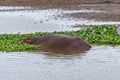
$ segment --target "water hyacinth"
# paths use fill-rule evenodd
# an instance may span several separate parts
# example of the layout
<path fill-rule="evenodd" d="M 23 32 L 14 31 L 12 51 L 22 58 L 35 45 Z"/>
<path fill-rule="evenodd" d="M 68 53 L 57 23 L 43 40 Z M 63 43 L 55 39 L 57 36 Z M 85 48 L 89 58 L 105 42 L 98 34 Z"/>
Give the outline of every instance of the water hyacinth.
<path fill-rule="evenodd" d="M 120 24 L 116 24 L 112 25 L 118 27 Z"/>
<path fill-rule="evenodd" d="M 85 29 L 81 29 L 76 31 L 66 31 L 62 32 L 64 31 L 58 32 L 51 32 L 50 33 L 57 34 L 64 34 L 69 35 L 76 36 L 80 37 L 91 44 L 96 44 L 103 45 L 101 44 L 108 45 L 120 45 L 120 28 L 118 28 L 112 25 L 98 25 L 93 26 L 88 26 L 86 27 L 86 31 L 83 30 Z M 12 52 L 19 51 L 29 51 L 40 50 L 41 48 L 41 46 L 30 45 L 19 41 L 20 38 L 26 38 L 30 36 L 33 37 L 42 36 L 46 34 L 50 34 L 48 33 L 50 32 L 39 32 L 26 34 L 20 34 L 20 32 L 16 33 L 18 34 L 1 34 L 0 37 L 0 51 Z"/>
<path fill-rule="evenodd" d="M 118 27 L 117 30 L 118 35 L 120 35 L 120 27 Z"/>
<path fill-rule="evenodd" d="M 19 32 L 16 34 L 20 35 L 22 33 Z"/>
<path fill-rule="evenodd" d="M 104 34 L 104 32 L 101 32 L 101 34 Z"/>
<path fill-rule="evenodd" d="M 95 34 L 96 31 L 94 30 L 93 29 L 92 34 Z"/>
<path fill-rule="evenodd" d="M 90 30 L 93 30 L 93 27 L 90 26 Z"/>
<path fill-rule="evenodd" d="M 82 30 L 86 31 L 88 29 L 85 28 Z"/>
<path fill-rule="evenodd" d="M 104 28 L 103 32 L 106 32 L 107 30 L 108 29 Z"/>

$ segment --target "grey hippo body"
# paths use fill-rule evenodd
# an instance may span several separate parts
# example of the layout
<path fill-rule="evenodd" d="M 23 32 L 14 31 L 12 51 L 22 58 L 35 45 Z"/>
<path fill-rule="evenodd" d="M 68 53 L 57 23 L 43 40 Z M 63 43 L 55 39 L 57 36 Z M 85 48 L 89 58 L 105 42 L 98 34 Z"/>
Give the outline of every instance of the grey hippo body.
<path fill-rule="evenodd" d="M 24 42 L 35 45 L 41 45 L 42 46 L 42 50 L 44 51 L 51 52 L 56 52 L 65 53 L 78 52 L 82 52 L 90 49 L 91 47 L 91 45 L 90 45 L 82 39 L 78 37 L 71 36 L 59 34 L 48 34 L 43 36 L 37 37 L 33 37 L 29 38 L 21 39 L 22 42 Z"/>

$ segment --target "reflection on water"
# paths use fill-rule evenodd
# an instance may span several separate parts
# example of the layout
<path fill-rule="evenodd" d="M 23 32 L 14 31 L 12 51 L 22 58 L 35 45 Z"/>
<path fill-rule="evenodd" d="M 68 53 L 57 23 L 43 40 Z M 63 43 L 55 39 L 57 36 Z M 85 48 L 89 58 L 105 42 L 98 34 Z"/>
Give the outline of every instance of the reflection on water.
<path fill-rule="evenodd" d="M 83 54 L 84 55 L 79 54 L 73 55 L 45 55 L 45 53 L 41 52 L 37 52 L 33 53 L 33 52 L 17 52 L 10 54 L 12 53 L 0 53 L 0 80 L 97 80 L 119 80 L 120 76 L 119 77 L 120 71 L 119 72 L 120 66 L 120 56 L 119 51 L 120 53 L 120 47 L 101 46 L 93 46 L 93 48 L 89 51 Z"/>

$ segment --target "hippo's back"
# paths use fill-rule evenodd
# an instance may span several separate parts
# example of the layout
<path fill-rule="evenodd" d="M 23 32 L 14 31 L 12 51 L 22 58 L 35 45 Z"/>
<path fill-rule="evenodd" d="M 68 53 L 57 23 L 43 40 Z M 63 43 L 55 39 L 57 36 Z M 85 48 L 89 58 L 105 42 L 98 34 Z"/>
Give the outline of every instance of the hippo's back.
<path fill-rule="evenodd" d="M 52 50 L 67 51 L 77 51 L 86 49 L 87 50 L 91 48 L 91 46 L 82 39 L 78 37 L 69 36 L 67 35 L 53 34 L 49 34 L 47 35 L 46 35 L 42 37 L 44 42 L 42 44 L 43 49 L 46 50 Z"/>

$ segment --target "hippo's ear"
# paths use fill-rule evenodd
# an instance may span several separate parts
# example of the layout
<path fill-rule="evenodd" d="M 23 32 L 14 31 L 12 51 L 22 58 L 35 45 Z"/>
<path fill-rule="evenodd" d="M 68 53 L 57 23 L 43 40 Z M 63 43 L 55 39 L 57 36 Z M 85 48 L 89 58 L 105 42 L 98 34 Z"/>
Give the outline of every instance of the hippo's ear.
<path fill-rule="evenodd" d="M 31 40 L 31 37 L 28 37 L 27 40 Z"/>
<path fill-rule="evenodd" d="M 32 42 L 31 41 L 31 37 L 28 37 L 26 41 L 28 43 Z"/>

